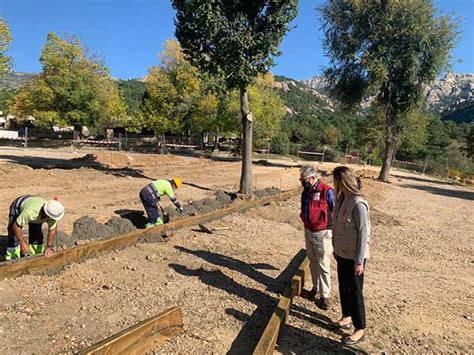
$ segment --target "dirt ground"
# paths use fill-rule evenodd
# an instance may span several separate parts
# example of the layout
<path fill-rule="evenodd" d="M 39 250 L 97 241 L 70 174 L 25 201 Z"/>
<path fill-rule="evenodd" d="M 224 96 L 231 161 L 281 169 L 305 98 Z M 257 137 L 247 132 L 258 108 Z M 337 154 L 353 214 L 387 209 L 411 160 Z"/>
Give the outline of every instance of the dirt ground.
<path fill-rule="evenodd" d="M 230 215 L 208 225 L 212 227 L 226 226 L 231 228 L 210 236 L 190 227 L 174 233 L 163 243 L 140 244 L 69 266 L 56 275 L 23 276 L 15 279 L 0 281 L 0 354 L 73 353 L 110 335 L 175 305 L 181 305 L 184 315 L 185 333 L 155 349 L 153 353 L 223 353 L 240 354 L 252 351 L 277 302 L 278 295 L 301 256 L 300 250 L 304 247 L 302 229 L 298 218 L 299 198 L 295 197 L 288 201 Z M 304 298 L 296 297 L 290 317 L 279 338 L 276 353 L 289 354 L 324 352 L 474 352 L 473 320 L 474 258 L 474 191 L 427 177 L 393 170 L 391 185 L 372 180 L 374 171 L 362 170 L 364 189 L 372 208 L 372 227 L 371 258 L 367 265 L 365 289 L 368 325 L 366 341 L 352 349 L 341 347 L 340 334 L 328 330 L 328 321 L 338 319 L 337 281 L 333 262 L 333 285 L 334 305 L 330 311 L 322 311 Z M 60 227 L 69 234 L 74 221 L 85 214 L 103 222 L 126 211 L 142 210 L 137 192 L 152 178 L 179 176 L 187 183 L 178 192 L 178 198 L 185 202 L 211 196 L 218 190 L 236 190 L 241 165 L 236 162 L 177 156 L 146 155 L 95 150 L 31 150 L 0 148 L 0 176 L 2 180 L 0 216 L 6 216 L 0 234 L 4 234 L 8 204 L 18 195 L 30 193 L 47 197 L 58 196 L 68 209 Z M 298 163 L 289 160 L 275 162 L 274 166 L 254 165 L 257 189 L 274 186 L 284 189 L 296 187 L 298 167 L 282 167 Z M 335 164 L 316 164 L 324 170 L 331 170 Z"/>

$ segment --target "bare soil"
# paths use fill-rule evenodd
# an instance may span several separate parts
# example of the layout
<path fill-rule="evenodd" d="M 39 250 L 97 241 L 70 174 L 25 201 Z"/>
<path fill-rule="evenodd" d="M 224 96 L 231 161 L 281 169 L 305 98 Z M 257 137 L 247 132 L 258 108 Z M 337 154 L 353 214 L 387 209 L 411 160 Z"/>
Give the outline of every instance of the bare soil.
<path fill-rule="evenodd" d="M 236 213 L 212 223 L 208 227 L 231 227 L 214 234 L 205 234 L 194 228 L 181 229 L 161 243 L 144 243 L 68 266 L 55 276 L 33 275 L 0 281 L 0 333 L 3 339 L 0 348 L 1 354 L 72 353 L 175 305 L 180 305 L 184 313 L 185 333 L 155 349 L 153 353 L 248 353 L 252 351 L 278 299 L 279 294 L 301 257 L 300 249 L 304 247 L 302 227 L 298 219 L 299 197 L 287 201 L 262 207 L 240 214 Z M 364 189 L 372 208 L 372 257 L 367 265 L 365 289 L 368 324 L 366 341 L 352 349 L 341 348 L 340 334 L 328 330 L 328 321 L 338 319 L 337 282 L 333 269 L 334 305 L 331 311 L 321 311 L 312 303 L 300 297 L 295 299 L 290 318 L 279 339 L 276 353 L 290 354 L 351 351 L 374 352 L 473 352 L 474 282 L 473 271 L 474 191 L 427 177 L 393 170 L 391 184 L 376 182 L 373 169 L 356 167 L 363 177 Z M 6 219 L 9 204 L 16 196 L 29 193 L 49 197 L 58 195 L 68 209 L 60 228 L 70 234 L 77 219 L 87 215 L 103 223 L 128 211 L 142 211 L 137 192 L 152 178 L 181 176 L 186 183 L 177 193 L 183 202 L 213 197 L 218 190 L 236 191 L 240 169 L 240 163 L 196 158 L 89 150 L 30 150 L 2 148 L 0 152 L 0 176 L 2 180 L 0 215 Z M 297 187 L 298 169 L 293 161 L 278 161 L 272 166 L 254 165 L 257 189 L 275 186 L 285 189 Z M 316 165 L 323 170 L 331 170 L 335 164 Z"/>

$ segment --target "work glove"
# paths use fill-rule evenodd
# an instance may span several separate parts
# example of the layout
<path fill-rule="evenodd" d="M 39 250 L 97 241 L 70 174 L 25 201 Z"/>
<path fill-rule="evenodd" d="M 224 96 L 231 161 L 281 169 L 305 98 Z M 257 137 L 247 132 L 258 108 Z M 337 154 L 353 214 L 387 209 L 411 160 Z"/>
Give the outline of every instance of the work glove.
<path fill-rule="evenodd" d="M 182 207 L 181 207 L 177 208 L 177 209 L 179 213 L 183 213 L 184 212 L 184 208 Z"/>

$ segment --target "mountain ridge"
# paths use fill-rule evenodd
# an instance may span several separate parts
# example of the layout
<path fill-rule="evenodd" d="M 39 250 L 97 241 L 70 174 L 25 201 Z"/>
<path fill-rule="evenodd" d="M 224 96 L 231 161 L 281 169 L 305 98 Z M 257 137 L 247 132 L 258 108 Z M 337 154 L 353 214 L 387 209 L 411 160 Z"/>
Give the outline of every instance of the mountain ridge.
<path fill-rule="evenodd" d="M 443 119 L 469 123 L 474 121 L 474 74 L 470 73 L 454 73 L 450 72 L 443 77 L 434 81 L 431 85 L 427 86 L 426 93 L 426 99 L 432 111 L 440 114 Z M 299 81 L 311 89 L 316 91 L 321 95 L 329 96 L 330 86 L 323 76 L 315 76 L 308 79 L 301 80 Z M 369 98 L 363 105 L 367 105 L 370 100 Z"/>

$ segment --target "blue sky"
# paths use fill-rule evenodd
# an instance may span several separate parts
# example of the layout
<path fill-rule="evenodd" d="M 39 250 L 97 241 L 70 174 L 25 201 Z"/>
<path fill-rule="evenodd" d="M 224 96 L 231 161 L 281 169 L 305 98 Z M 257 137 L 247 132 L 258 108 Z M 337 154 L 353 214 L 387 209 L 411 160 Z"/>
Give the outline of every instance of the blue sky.
<path fill-rule="evenodd" d="M 165 39 L 174 37 L 174 12 L 168 0 L 0 0 L 0 16 L 8 22 L 13 36 L 13 41 L 9 54 L 14 58 L 14 71 L 29 72 L 39 72 L 41 69 L 38 58 L 48 32 L 55 32 L 59 35 L 77 35 L 90 51 L 103 59 L 114 77 L 123 78 L 134 78 L 146 75 L 148 67 L 158 64 L 158 54 L 161 50 Z M 271 70 L 276 74 L 283 75 L 297 79 L 302 79 L 320 74 L 322 67 L 328 63 L 321 45 L 322 34 L 315 9 L 323 0 L 300 0 L 299 14 L 293 24 L 294 28 L 285 37 L 281 46 L 282 55 L 276 59 L 276 66 Z M 454 13 L 460 17 L 460 37 L 456 47 L 453 51 L 453 71 L 461 73 L 474 73 L 474 27 L 474 0 L 433 0 L 440 13 Z"/>

